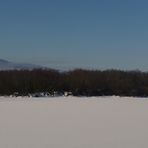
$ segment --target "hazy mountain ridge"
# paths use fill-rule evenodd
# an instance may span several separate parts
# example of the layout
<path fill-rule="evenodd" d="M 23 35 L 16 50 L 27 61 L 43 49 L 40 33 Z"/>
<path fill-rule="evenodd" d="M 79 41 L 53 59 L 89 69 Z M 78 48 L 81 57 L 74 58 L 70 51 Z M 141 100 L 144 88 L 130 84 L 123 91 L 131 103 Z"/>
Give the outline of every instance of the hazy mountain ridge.
<path fill-rule="evenodd" d="M 30 70 L 34 69 L 43 68 L 42 66 L 32 64 L 26 63 L 17 63 L 9 61 L 2 59 L 0 59 L 0 70 L 21 70 L 25 69 Z"/>

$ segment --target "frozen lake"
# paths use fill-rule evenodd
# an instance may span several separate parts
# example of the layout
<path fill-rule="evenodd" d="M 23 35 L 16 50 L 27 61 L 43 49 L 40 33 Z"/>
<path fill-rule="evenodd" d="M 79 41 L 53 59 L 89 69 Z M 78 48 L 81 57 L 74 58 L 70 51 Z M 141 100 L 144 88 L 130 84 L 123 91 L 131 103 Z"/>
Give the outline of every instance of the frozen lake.
<path fill-rule="evenodd" d="M 0 147 L 3 148 L 148 148 L 148 99 L 140 98 L 134 98 L 106 97 L 93 97 L 89 98 L 81 97 L 83 98 L 70 97 L 48 98 L 6 98 L 0 97 Z"/>

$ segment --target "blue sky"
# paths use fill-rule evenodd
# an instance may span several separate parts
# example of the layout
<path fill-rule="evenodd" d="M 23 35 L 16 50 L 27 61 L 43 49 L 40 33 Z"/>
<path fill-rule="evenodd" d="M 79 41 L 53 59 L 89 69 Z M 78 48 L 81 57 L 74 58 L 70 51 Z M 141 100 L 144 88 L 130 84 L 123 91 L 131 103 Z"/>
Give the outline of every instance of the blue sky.
<path fill-rule="evenodd" d="M 104 69 L 111 69 L 111 68 L 128 70 L 135 69 L 145 70 L 148 71 L 148 4 L 148 0 L 0 0 L 0 58 L 18 62 L 25 62 L 48 66 L 54 68 L 66 69 L 77 68 Z"/>

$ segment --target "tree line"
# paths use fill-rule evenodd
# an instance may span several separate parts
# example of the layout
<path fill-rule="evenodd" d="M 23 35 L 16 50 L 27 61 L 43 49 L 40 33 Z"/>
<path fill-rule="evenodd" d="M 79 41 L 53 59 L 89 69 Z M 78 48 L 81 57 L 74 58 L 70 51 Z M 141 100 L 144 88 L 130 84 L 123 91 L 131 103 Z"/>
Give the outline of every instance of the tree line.
<path fill-rule="evenodd" d="M 50 70 L 35 69 L 37 70 L 16 70 L 4 71 L 0 71 L 0 95 L 9 95 L 13 94 L 17 92 L 21 95 L 26 95 L 30 93 L 43 92 L 47 92 L 52 93 L 56 91 L 62 93 L 67 91 L 68 92 L 72 92 L 73 95 L 78 96 L 106 96 L 110 95 L 129 96 L 148 96 L 148 72 L 132 71 L 109 70 L 102 71 L 98 70 L 88 70 L 78 69 L 70 71 L 65 72 L 61 72 L 56 70 L 48 69 Z"/>

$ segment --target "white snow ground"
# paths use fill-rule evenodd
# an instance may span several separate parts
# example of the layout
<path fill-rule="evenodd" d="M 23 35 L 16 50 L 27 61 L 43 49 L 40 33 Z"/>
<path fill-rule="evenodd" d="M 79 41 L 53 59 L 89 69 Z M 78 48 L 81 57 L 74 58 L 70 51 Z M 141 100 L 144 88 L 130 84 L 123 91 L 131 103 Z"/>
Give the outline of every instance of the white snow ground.
<path fill-rule="evenodd" d="M 70 97 L 48 98 L 8 98 L 0 97 L 0 148 L 148 148 L 148 99 L 139 98 L 101 97 L 82 98 Z"/>

